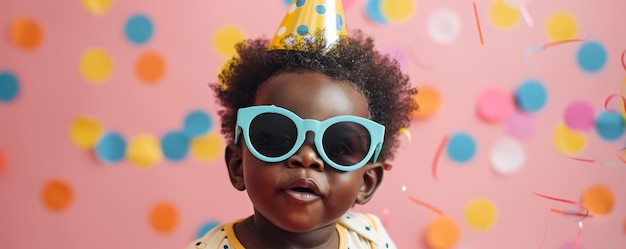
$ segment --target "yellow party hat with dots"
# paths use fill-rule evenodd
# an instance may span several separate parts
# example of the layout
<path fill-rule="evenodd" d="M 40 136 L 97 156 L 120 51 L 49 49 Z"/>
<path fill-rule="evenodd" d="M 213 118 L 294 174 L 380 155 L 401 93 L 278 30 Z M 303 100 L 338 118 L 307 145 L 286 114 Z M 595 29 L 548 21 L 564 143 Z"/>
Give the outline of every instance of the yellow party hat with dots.
<path fill-rule="evenodd" d="M 341 37 L 346 35 L 346 29 L 344 21 L 344 14 L 341 0 L 294 0 L 290 6 L 288 11 L 269 45 L 269 50 L 289 49 L 293 45 L 304 42 L 308 43 L 319 42 L 315 39 L 324 39 L 327 48 L 336 43 Z"/>

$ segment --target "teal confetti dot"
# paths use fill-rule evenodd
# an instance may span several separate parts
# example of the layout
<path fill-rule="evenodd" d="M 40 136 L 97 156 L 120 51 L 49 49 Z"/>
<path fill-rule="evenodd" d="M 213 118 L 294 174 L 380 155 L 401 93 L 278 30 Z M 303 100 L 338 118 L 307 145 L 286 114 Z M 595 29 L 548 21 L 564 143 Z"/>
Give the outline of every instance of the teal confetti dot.
<path fill-rule="evenodd" d="M 204 134 L 208 132 L 212 126 L 212 122 L 208 114 L 203 111 L 199 110 L 193 110 L 186 116 L 184 122 L 183 133 L 190 138 L 193 138 Z"/>
<path fill-rule="evenodd" d="M 0 102 L 10 102 L 15 99 L 19 92 L 19 81 L 13 73 L 6 71 L 0 71 Z"/>
<path fill-rule="evenodd" d="M 460 163 L 464 163 L 470 161 L 474 157 L 476 150 L 476 145 L 474 139 L 469 134 L 463 133 L 456 133 L 451 136 L 448 142 L 446 149 L 447 154 L 452 160 Z"/>
<path fill-rule="evenodd" d="M 366 13 L 369 18 L 376 23 L 380 24 L 384 24 L 388 21 L 384 18 L 382 14 L 381 9 L 382 3 L 381 5 L 381 0 L 369 0 L 366 5 Z"/>
<path fill-rule="evenodd" d="M 96 145 L 95 150 L 96 155 L 101 162 L 109 163 L 113 163 L 118 162 L 124 158 L 126 153 L 126 143 L 123 137 L 119 133 L 113 132 L 106 132 L 101 136 Z"/>
<path fill-rule="evenodd" d="M 189 150 L 189 138 L 185 134 L 178 132 L 169 132 L 162 138 L 161 143 L 161 147 L 165 157 L 169 160 L 174 161 L 179 161 L 185 158 Z"/>
<path fill-rule="evenodd" d="M 607 141 L 614 141 L 620 138 L 624 132 L 625 124 L 624 117 L 620 113 L 603 111 L 597 117 L 595 121 L 595 127 L 598 134 L 601 138 Z"/>
<path fill-rule="evenodd" d="M 206 222 L 197 230 L 196 239 L 201 237 L 203 236 L 212 229 L 220 225 L 220 222 L 218 221 L 213 220 L 211 221 Z"/>
<path fill-rule="evenodd" d="M 603 45 L 598 42 L 593 41 L 589 41 L 583 43 L 579 49 L 577 55 L 577 61 L 580 68 L 584 71 L 588 73 L 594 73 L 598 72 L 603 69 L 606 64 L 607 58 L 607 54 L 605 49 Z"/>
<path fill-rule="evenodd" d="M 540 110 L 545 106 L 547 99 L 547 93 L 545 88 L 541 82 L 537 80 L 532 79 L 524 82 L 520 85 L 516 91 L 515 95 L 516 103 L 519 109 L 523 111 L 528 113 L 532 113 L 536 112 Z"/>
<path fill-rule="evenodd" d="M 302 7 L 306 2 L 306 0 L 297 0 L 296 2 L 296 6 L 298 7 Z"/>
<path fill-rule="evenodd" d="M 153 25 L 151 20 L 146 16 L 142 14 L 135 14 L 128 19 L 126 23 L 125 30 L 126 35 L 127 39 L 131 41 L 132 43 L 140 45 L 145 43 L 149 41 L 153 34 Z"/>

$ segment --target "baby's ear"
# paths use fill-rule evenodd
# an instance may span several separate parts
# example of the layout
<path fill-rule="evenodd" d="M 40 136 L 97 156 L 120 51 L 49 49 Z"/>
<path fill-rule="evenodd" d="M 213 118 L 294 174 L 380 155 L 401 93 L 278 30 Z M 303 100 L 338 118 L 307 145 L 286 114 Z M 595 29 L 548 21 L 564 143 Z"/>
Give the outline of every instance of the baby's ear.
<path fill-rule="evenodd" d="M 382 181 L 383 177 L 384 165 L 383 163 L 375 163 L 364 166 L 368 168 L 363 175 L 363 184 L 361 187 L 357 196 L 356 203 L 361 205 L 367 203 L 373 196 Z"/>
<path fill-rule="evenodd" d="M 225 152 L 225 161 L 231 183 L 237 190 L 242 191 L 246 189 L 244 181 L 242 159 L 242 147 L 238 146 L 233 143 L 227 145 Z"/>

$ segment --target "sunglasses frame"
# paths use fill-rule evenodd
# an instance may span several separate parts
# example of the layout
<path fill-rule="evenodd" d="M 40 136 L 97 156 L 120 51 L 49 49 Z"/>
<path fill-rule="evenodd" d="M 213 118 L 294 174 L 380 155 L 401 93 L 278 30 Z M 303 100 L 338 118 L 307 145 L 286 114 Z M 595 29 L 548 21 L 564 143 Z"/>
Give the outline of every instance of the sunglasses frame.
<path fill-rule="evenodd" d="M 312 131 L 314 134 L 314 142 L 317 151 L 327 165 L 341 171 L 349 171 L 357 169 L 369 162 L 376 162 L 380 153 L 384 139 L 385 127 L 371 120 L 361 117 L 350 115 L 343 115 L 337 116 L 321 121 L 313 119 L 303 119 L 296 114 L 287 109 L 272 105 L 261 105 L 242 108 L 238 109 L 234 143 L 238 144 L 242 133 L 246 145 L 254 156 L 263 161 L 268 162 L 277 162 L 285 160 L 295 154 L 303 144 L 305 140 L 307 131 Z M 366 156 L 359 162 L 353 165 L 347 166 L 338 164 L 329 159 L 323 147 L 322 138 L 326 129 L 335 124 L 341 122 L 351 122 L 356 123 L 366 128 L 370 135 L 370 144 Z M 297 137 L 293 147 L 286 153 L 278 157 L 269 157 L 262 154 L 256 150 L 250 141 L 249 131 L 251 122 L 260 114 L 274 113 L 282 115 L 289 119 L 295 124 L 297 132 Z"/>

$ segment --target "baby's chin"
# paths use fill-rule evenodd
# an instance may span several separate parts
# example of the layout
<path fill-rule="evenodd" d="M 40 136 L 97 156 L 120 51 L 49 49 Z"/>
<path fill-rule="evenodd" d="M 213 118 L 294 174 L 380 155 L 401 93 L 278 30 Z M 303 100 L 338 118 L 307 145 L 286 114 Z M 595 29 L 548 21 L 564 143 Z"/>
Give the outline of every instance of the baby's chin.
<path fill-rule="evenodd" d="M 269 219 L 270 222 L 280 229 L 290 233 L 304 233 L 313 232 L 319 230 L 323 228 L 332 227 L 334 228 L 340 217 L 324 221 L 320 219 L 319 215 L 295 214 L 290 214 L 277 217 L 274 217 L 274 219 Z"/>

